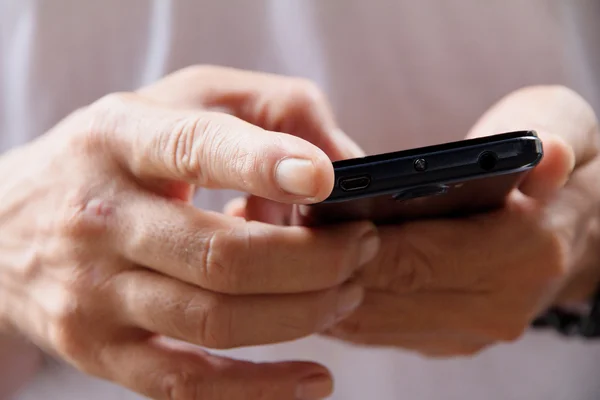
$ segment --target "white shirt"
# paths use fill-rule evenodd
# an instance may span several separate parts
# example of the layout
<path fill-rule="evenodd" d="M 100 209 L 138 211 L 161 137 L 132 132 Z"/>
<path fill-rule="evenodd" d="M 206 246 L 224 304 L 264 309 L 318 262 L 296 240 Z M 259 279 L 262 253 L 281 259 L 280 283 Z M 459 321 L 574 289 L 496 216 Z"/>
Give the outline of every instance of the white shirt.
<path fill-rule="evenodd" d="M 460 139 L 483 112 L 503 95 L 524 85 L 554 83 L 572 86 L 600 111 L 600 2 L 593 0 L 508 0 L 491 2 L 475 0 L 280 0 L 144 1 L 17 0 L 0 2 L 0 150 L 21 144 L 42 133 L 74 109 L 113 91 L 134 89 L 190 64 L 208 63 L 308 77 L 316 81 L 328 94 L 342 127 L 370 153 Z M 317 337 L 281 345 L 234 350 L 227 354 L 256 360 L 307 359 L 319 361 L 331 368 L 337 380 L 335 399 L 487 399 L 491 400 L 526 399 L 591 400 L 600 397 L 600 344 L 561 339 L 552 334 L 528 333 L 519 343 L 497 346 L 471 359 L 429 360 L 400 350 L 361 348 Z M 48 399 L 138 399 L 126 390 L 83 375 L 57 361 L 50 360 L 42 372 L 17 396 L 17 400 Z M 198 200 L 201 207 L 219 209 L 232 193 L 209 192 Z"/>

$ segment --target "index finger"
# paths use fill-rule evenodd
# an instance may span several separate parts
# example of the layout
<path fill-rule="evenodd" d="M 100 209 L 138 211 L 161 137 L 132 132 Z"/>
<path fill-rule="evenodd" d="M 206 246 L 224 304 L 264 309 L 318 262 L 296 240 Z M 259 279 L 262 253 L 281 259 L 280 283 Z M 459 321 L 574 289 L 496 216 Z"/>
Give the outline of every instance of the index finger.
<path fill-rule="evenodd" d="M 551 280 L 562 273 L 564 255 L 553 231 L 532 207 L 530 198 L 525 201 L 509 201 L 502 210 L 463 218 L 416 221 L 397 226 L 380 227 L 381 249 L 376 257 L 364 270 L 363 278 L 366 287 L 383 285 L 396 292 L 413 292 L 423 290 L 478 290 L 483 292 L 496 289 L 498 285 L 512 285 L 515 289 L 529 285 L 538 285 L 546 279 Z"/>
<path fill-rule="evenodd" d="M 339 128 L 330 105 L 322 91 L 314 84 L 307 79 L 222 67 L 204 65 L 189 67 L 174 73 L 149 86 L 139 89 L 139 93 L 163 104 L 176 107 L 212 109 L 223 110 L 243 120 L 268 130 L 285 132 L 303 138 L 320 148 L 333 160 L 364 156 L 364 152 L 346 135 Z"/>
<path fill-rule="evenodd" d="M 253 400 L 287 400 L 323 398 L 331 394 L 333 387 L 331 375 L 325 367 L 314 363 L 304 362 L 254 363 L 217 356 L 209 354 L 196 347 L 162 338 L 148 335 L 147 340 L 107 345 L 104 352 L 102 377 L 110 379 L 151 398 L 159 400 L 185 399 L 196 400 L 204 399 Z"/>
<path fill-rule="evenodd" d="M 310 203 L 324 200 L 332 190 L 334 177 L 331 161 L 323 151 L 305 140 L 284 133 L 267 131 L 226 114 L 193 110 L 180 110 L 168 108 L 148 101 L 135 94 L 113 94 L 92 105 L 89 110 L 93 119 L 91 128 L 120 164 L 141 180 L 154 180 L 181 181 L 208 188 L 234 189 L 285 203 Z"/>
<path fill-rule="evenodd" d="M 282 227 L 256 222 L 248 222 L 214 213 L 202 212 L 187 204 L 180 203 L 174 204 L 169 200 L 132 194 L 132 198 L 115 206 L 112 212 L 109 236 L 117 251 L 129 260 L 163 274 L 212 291 L 230 294 L 259 294 L 312 292 L 334 287 L 346 281 L 363 265 L 374 257 L 379 247 L 379 241 L 374 226 L 366 221 L 326 228 L 314 229 L 303 227 Z"/>

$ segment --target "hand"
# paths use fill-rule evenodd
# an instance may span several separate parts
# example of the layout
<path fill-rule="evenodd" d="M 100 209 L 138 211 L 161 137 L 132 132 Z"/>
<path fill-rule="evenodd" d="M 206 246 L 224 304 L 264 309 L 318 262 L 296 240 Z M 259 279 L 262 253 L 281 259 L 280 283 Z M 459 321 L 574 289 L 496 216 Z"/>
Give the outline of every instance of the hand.
<path fill-rule="evenodd" d="M 526 330 L 532 320 L 550 304 L 585 300 L 596 287 L 600 279 L 599 219 L 600 185 L 597 178 L 600 168 L 597 121 L 589 105 L 570 90 L 560 87 L 534 87 L 518 91 L 506 97 L 481 118 L 468 136 L 475 137 L 515 130 L 536 129 L 544 142 L 545 157 L 509 199 L 504 209 L 463 219 L 416 221 L 397 226 L 380 227 L 381 251 L 362 273 L 360 281 L 367 289 L 364 303 L 355 313 L 328 331 L 331 336 L 358 344 L 401 347 L 431 356 L 449 356 L 473 354 L 494 343 L 515 340 Z M 228 214 L 247 217 L 283 215 L 285 207 L 264 211 L 265 204 L 252 196 L 246 203 L 239 200 L 228 206 Z"/>
<path fill-rule="evenodd" d="M 196 209 L 189 203 L 194 186 L 236 189 L 284 203 L 319 201 L 331 191 L 334 174 L 328 156 L 305 138 L 321 146 L 334 157 L 355 145 L 340 134 L 331 134 L 336 125 L 322 96 L 301 80 L 208 67 L 187 69 L 136 93 L 112 94 L 74 113 L 37 140 L 0 158 L 0 330 L 20 334 L 86 372 L 115 382 L 156 399 L 308 399 L 325 397 L 331 390 L 331 377 L 324 367 L 311 363 L 253 364 L 209 355 L 198 348 L 172 342 L 170 338 L 215 349 L 286 341 L 322 331 L 355 309 L 362 300 L 363 289 L 345 281 L 376 254 L 379 242 L 370 222 L 325 229 L 271 226 Z M 218 107 L 247 121 L 207 109 Z M 264 129 L 288 130 L 301 138 Z"/>
<path fill-rule="evenodd" d="M 556 302 L 585 300 L 600 280 L 599 259 L 598 208 L 600 197 L 597 120 L 588 104 L 573 92 L 559 87 L 534 87 L 511 94 L 490 110 L 471 131 L 470 136 L 481 136 L 513 130 L 536 129 L 544 142 L 545 158 L 511 196 L 505 208 L 492 213 L 456 220 L 423 221 L 381 228 L 382 249 L 377 258 L 365 270 L 362 281 L 367 289 L 364 305 L 353 315 L 330 330 L 331 335 L 354 343 L 397 346 L 432 356 L 449 356 L 473 354 L 495 343 L 515 340 L 527 329 L 533 319 L 547 307 Z"/>
<path fill-rule="evenodd" d="M 36 347 L 19 338 L 11 337 L 0 335 L 0 399 L 10 399 L 22 388 L 24 383 L 33 378 L 42 366 L 44 361 L 42 352 Z"/>

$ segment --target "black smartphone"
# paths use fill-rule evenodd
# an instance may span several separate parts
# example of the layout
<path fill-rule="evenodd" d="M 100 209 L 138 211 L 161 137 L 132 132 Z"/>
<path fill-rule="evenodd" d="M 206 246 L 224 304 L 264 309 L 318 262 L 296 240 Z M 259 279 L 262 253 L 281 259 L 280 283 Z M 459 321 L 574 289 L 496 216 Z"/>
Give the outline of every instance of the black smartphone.
<path fill-rule="evenodd" d="M 487 211 L 502 206 L 511 190 L 516 188 L 527 172 L 540 162 L 543 156 L 543 146 L 535 131 L 518 131 L 413 149 L 334 162 L 335 186 L 329 197 L 323 202 L 307 206 L 297 206 L 293 219 L 295 224 L 312 225 L 333 223 L 353 220 L 368 219 L 380 224 L 395 223 L 412 219 L 434 217 L 451 217 Z"/>

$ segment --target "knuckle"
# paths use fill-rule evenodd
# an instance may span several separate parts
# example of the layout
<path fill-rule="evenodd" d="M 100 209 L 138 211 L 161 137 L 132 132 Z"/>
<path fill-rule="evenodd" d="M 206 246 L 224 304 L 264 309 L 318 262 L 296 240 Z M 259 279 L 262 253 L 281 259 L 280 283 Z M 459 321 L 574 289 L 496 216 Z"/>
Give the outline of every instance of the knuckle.
<path fill-rule="evenodd" d="M 110 135 L 118 131 L 118 127 L 127 115 L 126 111 L 133 98 L 134 94 L 125 92 L 118 92 L 105 95 L 88 106 L 72 114 L 72 120 L 77 122 L 78 130 L 81 134 L 73 136 L 69 142 L 80 150 L 90 154 L 98 154 L 98 146 L 104 146 L 109 139 L 110 141 Z"/>
<path fill-rule="evenodd" d="M 91 236 L 96 236 L 105 233 L 109 230 L 110 218 L 113 208 L 108 202 L 95 197 L 86 189 L 80 188 L 74 190 L 66 195 L 66 202 L 63 212 L 56 214 L 55 226 L 60 234 L 68 238 L 79 240 Z"/>
<path fill-rule="evenodd" d="M 210 289 L 221 293 L 236 294 L 240 293 L 244 280 L 239 269 L 235 268 L 238 263 L 234 262 L 235 258 L 242 257 L 247 253 L 247 247 L 250 246 L 250 233 L 243 234 L 242 240 L 238 240 L 241 233 L 231 231 L 218 230 L 211 233 L 208 238 L 204 239 L 201 251 L 202 265 L 198 270 L 199 275 L 198 280 L 203 283 Z"/>
<path fill-rule="evenodd" d="M 338 323 L 330 329 L 331 334 L 337 337 L 348 340 L 352 340 L 360 337 L 364 335 L 368 335 L 370 331 L 364 320 L 360 318 L 351 317 L 338 322 Z"/>
<path fill-rule="evenodd" d="M 202 383 L 202 378 L 188 371 L 182 370 L 171 372 L 162 376 L 162 382 L 160 390 L 162 394 L 161 398 L 168 400 L 193 400 L 200 399 L 199 394 L 199 387 Z"/>
<path fill-rule="evenodd" d="M 259 178 L 263 176 L 264 164 L 264 153 L 249 151 L 244 142 L 244 135 L 236 135 L 230 130 L 229 125 L 239 122 L 229 118 L 235 118 L 226 115 L 207 112 L 204 118 L 198 119 L 196 126 L 197 147 L 193 152 L 204 160 L 212 160 L 213 162 L 203 164 L 205 171 L 199 170 L 199 162 L 192 165 L 201 184 L 209 187 L 214 185 L 210 177 L 221 177 L 228 181 L 243 182 L 251 192 L 260 182 Z M 225 160 L 225 162 L 217 162 L 217 160 Z"/>
<path fill-rule="evenodd" d="M 71 294 L 63 294 L 60 301 L 55 298 L 52 307 L 52 321 L 49 325 L 49 337 L 54 349 L 64 357 L 78 364 L 85 360 L 91 349 L 85 339 L 89 333 L 86 330 L 84 322 L 85 312 L 78 297 Z"/>
<path fill-rule="evenodd" d="M 88 107 L 88 111 L 94 114 L 103 115 L 107 113 L 112 113 L 125 107 L 136 96 L 132 93 L 126 92 L 114 92 L 104 96 L 100 98 L 94 102 Z"/>
<path fill-rule="evenodd" d="M 135 96 L 133 93 L 123 92 L 116 92 L 105 95 L 87 107 L 88 129 L 89 133 L 106 132 L 114 131 L 115 126 L 121 117 L 127 113 L 122 112 L 127 109 Z"/>
<path fill-rule="evenodd" d="M 424 235 L 418 234 L 412 229 L 413 234 L 409 234 L 404 228 L 399 228 L 397 234 L 394 238 L 394 246 L 381 246 L 386 249 L 382 252 L 382 259 L 378 266 L 378 284 L 395 292 L 410 292 L 418 290 L 429 285 L 433 278 L 434 252 L 427 242 Z"/>
<path fill-rule="evenodd" d="M 399 272 L 390 282 L 391 288 L 397 291 L 400 290 L 404 290 L 415 291 L 426 286 L 431 279 L 432 263 L 429 255 L 417 246 L 411 245 L 409 256 L 404 258 L 404 264 L 397 263 L 396 266 L 402 266 Z M 397 259 L 402 256 L 397 255 Z"/>
<path fill-rule="evenodd" d="M 237 174 L 237 176 L 228 176 L 243 182 L 250 181 L 261 168 L 260 155 L 244 151 L 237 137 L 229 132 L 225 125 L 219 121 L 225 118 L 208 112 L 201 116 L 191 117 L 180 121 L 168 135 L 159 135 L 155 140 L 153 148 L 177 174 L 201 186 L 210 187 L 215 186 L 212 178 L 216 177 Z M 225 164 L 216 160 L 226 160 Z M 202 162 L 202 160 L 210 160 L 213 162 Z"/>
<path fill-rule="evenodd" d="M 287 98 L 291 105 L 298 109 L 308 109 L 322 105 L 325 101 L 325 96 L 322 90 L 313 81 L 302 78 L 296 78 L 292 79 L 288 88 Z"/>
<path fill-rule="evenodd" d="M 91 129 L 97 125 L 89 122 L 94 120 L 92 111 L 90 113 L 90 106 L 85 106 L 74 111 L 66 118 L 58 123 L 54 132 L 61 136 L 62 149 L 76 154 L 90 154 L 92 149 L 97 152 L 97 148 L 91 144 L 93 144 L 91 140 L 99 136 L 99 130 Z"/>
<path fill-rule="evenodd" d="M 189 66 L 185 67 L 174 73 L 175 75 L 179 75 L 184 81 L 199 82 L 207 81 L 209 78 L 213 77 L 214 74 L 219 72 L 223 68 L 217 66 L 206 64 L 196 64 Z"/>
<path fill-rule="evenodd" d="M 177 224 L 171 224 L 162 227 L 158 234 L 155 224 L 139 224 L 129 234 L 125 246 L 128 254 L 144 254 L 151 252 L 162 258 L 165 254 L 169 255 L 171 262 L 175 262 L 179 266 L 180 278 L 187 282 L 205 289 L 215 290 L 215 276 L 220 269 L 220 260 L 216 259 L 212 251 L 212 239 L 214 232 L 201 221 L 194 221 L 194 217 L 181 221 Z M 207 269 L 206 260 L 210 260 L 209 271 Z M 159 241 L 161 248 L 156 248 Z"/>
<path fill-rule="evenodd" d="M 215 294 L 205 300 L 199 318 L 199 339 L 202 345 L 209 348 L 218 349 L 225 349 L 235 346 L 232 339 L 233 329 L 233 312 L 230 304 L 226 300 L 224 295 Z"/>
<path fill-rule="evenodd" d="M 200 168 L 200 154 L 202 150 L 203 142 L 203 135 L 210 130 L 215 129 L 210 120 L 197 117 L 180 120 L 168 134 L 159 135 L 154 139 L 155 141 L 153 146 L 158 156 L 164 159 L 166 165 L 171 167 L 175 172 L 185 177 L 189 180 L 202 181 L 203 172 Z"/>
<path fill-rule="evenodd" d="M 545 237 L 541 259 L 544 261 L 540 263 L 536 263 L 536 266 L 542 265 L 545 267 L 540 269 L 542 271 L 540 278 L 542 283 L 552 282 L 564 279 L 569 273 L 569 267 L 568 263 L 569 251 L 566 238 L 562 235 L 552 232 L 548 232 Z"/>
<path fill-rule="evenodd" d="M 330 328 L 334 325 L 338 317 L 336 313 L 336 297 L 332 291 L 317 295 L 314 300 L 306 304 L 300 309 L 293 313 L 286 315 L 282 315 L 278 323 L 279 328 L 286 331 L 286 337 L 299 337 L 314 333 L 318 333 Z"/>

